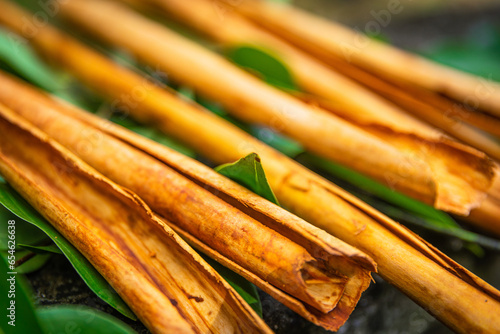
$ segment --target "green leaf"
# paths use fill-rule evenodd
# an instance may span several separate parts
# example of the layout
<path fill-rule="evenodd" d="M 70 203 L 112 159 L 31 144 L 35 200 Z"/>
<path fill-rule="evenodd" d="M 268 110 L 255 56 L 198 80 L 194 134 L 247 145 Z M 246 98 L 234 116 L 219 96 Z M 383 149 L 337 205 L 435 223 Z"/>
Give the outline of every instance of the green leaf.
<path fill-rule="evenodd" d="M 15 237 L 16 239 L 16 244 L 26 244 L 33 245 L 42 243 L 46 242 L 50 240 L 45 233 L 35 226 L 22 220 L 16 219 L 17 217 L 4 207 L 0 205 L 0 251 L 7 250 L 8 230 L 8 223 L 11 219 L 16 221 Z"/>
<path fill-rule="evenodd" d="M 500 26 L 495 26 L 491 24 L 480 23 L 476 25 L 471 29 L 469 34 L 464 37 L 449 39 L 444 39 L 436 43 L 422 52 L 423 55 L 438 62 L 461 70 L 493 80 L 500 81 Z"/>
<path fill-rule="evenodd" d="M 290 0 L 268 0 L 266 1 L 277 3 L 283 3 L 290 4 L 293 2 Z"/>
<path fill-rule="evenodd" d="M 236 64 L 245 69 L 258 74 L 266 82 L 278 88 L 288 91 L 299 91 L 299 90 L 287 65 L 275 54 L 268 50 L 254 46 L 246 45 L 242 45 L 231 48 L 227 52 L 227 57 Z M 289 157 L 294 157 L 303 152 L 303 147 L 297 142 L 279 134 L 277 132 L 265 127 L 242 125 L 236 120 L 219 107 L 214 109 L 209 105 L 202 103 L 205 107 L 258 138 L 267 144 L 277 149 Z"/>
<path fill-rule="evenodd" d="M 34 308 L 33 303 L 30 296 L 32 295 L 30 287 L 23 276 L 19 274 L 13 274 L 9 264 L 4 257 L 0 256 L 0 291 L 2 291 L 2 298 L 0 298 L 0 306 L 4 315 L 0 323 L 0 327 L 6 334 L 15 333 L 43 334 L 44 332 L 39 324 L 39 320 Z M 14 314 L 14 318 L 8 318 L 12 311 L 8 308 L 15 308 Z M 11 320 L 15 320 L 15 327 L 8 324 Z M 15 295 L 9 295 L 10 292 L 14 292 Z M 10 306 L 13 301 L 15 306 Z M 13 287 L 14 291 L 11 290 Z"/>
<path fill-rule="evenodd" d="M 337 179 L 354 186 L 355 190 L 349 189 L 349 191 L 362 200 L 373 206 L 380 211 L 397 220 L 414 224 L 436 232 L 456 237 L 468 242 L 474 242 L 491 249 L 500 250 L 500 241 L 482 236 L 464 229 L 447 214 L 432 207 L 393 190 L 363 175 L 337 164 L 308 153 L 304 153 L 298 159 L 301 163 L 314 166 L 327 173 Z M 385 201 L 385 203 L 372 197 L 374 196 Z"/>
<path fill-rule="evenodd" d="M 120 321 L 113 317 L 96 310 L 80 306 L 60 306 L 40 309 L 36 310 L 33 302 L 31 298 L 33 294 L 29 285 L 23 276 L 18 272 L 13 272 L 8 262 L 2 257 L 0 257 L 0 290 L 5 293 L 5 297 L 1 298 L 0 305 L 1 309 L 7 311 L 6 318 L 0 322 L 0 329 L 7 334 L 20 334 L 29 333 L 33 334 L 54 333 L 65 333 L 128 334 L 135 333 L 131 329 Z M 8 308 L 15 308 L 12 313 Z M 13 318 L 9 318 L 10 313 L 13 314 Z M 12 291 L 13 295 L 9 295 Z M 11 324 L 8 323 L 14 320 Z"/>
<path fill-rule="evenodd" d="M 33 51 L 25 41 L 15 34 L 0 29 L 0 64 L 7 65 L 12 72 L 22 77 L 28 81 L 79 107 L 88 111 L 95 112 L 99 106 L 102 106 L 102 99 L 85 87 L 71 79 L 57 74 L 44 64 Z M 161 132 L 150 127 L 144 126 L 127 118 L 114 116 L 112 120 L 119 124 L 128 128 L 131 130 L 191 157 L 195 157 L 195 152 L 176 141 L 168 137 Z"/>
<path fill-rule="evenodd" d="M 224 109 L 220 103 L 215 102 L 202 98 L 204 97 L 197 96 L 195 102 L 222 118 L 243 130 L 247 132 L 251 132 L 251 126 L 239 120 L 231 115 Z"/>
<path fill-rule="evenodd" d="M 278 56 L 272 53 L 272 51 L 255 46 L 245 45 L 228 48 L 226 56 L 233 62 L 243 68 L 257 74 L 266 82 L 281 89 L 295 91 L 299 90 L 287 66 L 280 60 Z"/>
<path fill-rule="evenodd" d="M 1 178 L 0 187 L 0 203 L 18 217 L 36 226 L 49 236 L 68 259 L 75 269 L 92 291 L 111 306 L 118 310 L 119 312 L 132 319 L 136 319 L 134 314 L 107 282 L 81 253 L 70 243 L 46 220 Z"/>
<path fill-rule="evenodd" d="M 296 141 L 285 136 L 267 127 L 258 126 L 254 125 L 255 126 L 251 126 L 250 133 L 257 138 L 268 145 L 272 147 L 291 158 L 294 158 L 305 151 L 302 145 Z"/>
<path fill-rule="evenodd" d="M 186 99 L 191 101 L 195 101 L 196 100 L 196 96 L 195 91 L 191 88 L 186 86 L 182 86 L 177 89 L 177 93 L 181 98 L 182 99 Z"/>
<path fill-rule="evenodd" d="M 71 333 L 114 334 L 132 334 L 136 332 L 116 318 L 95 309 L 81 306 L 56 306 L 54 307 L 41 308 L 36 311 L 39 318 L 48 333 Z"/>
<path fill-rule="evenodd" d="M 52 244 L 44 246 L 36 246 L 32 245 L 18 244 L 18 246 L 22 249 L 24 249 L 37 254 L 45 254 L 49 253 L 56 254 L 63 254 L 61 250 L 53 243 Z"/>
<path fill-rule="evenodd" d="M 45 64 L 32 49 L 29 45 L 26 40 L 15 34 L 7 31 L 0 28 L 0 68 L 12 73 L 41 88 L 75 105 L 87 110 L 92 111 L 101 103 L 101 99 L 96 98 L 96 95 L 80 83 L 76 82 L 71 76 L 57 72 Z"/>
<path fill-rule="evenodd" d="M 37 271 L 43 267 L 48 261 L 51 257 L 53 255 L 48 253 L 44 254 L 37 254 L 27 250 L 16 250 L 16 260 L 18 263 L 16 269 L 17 273 L 26 274 L 31 273 Z M 19 264 L 20 261 L 22 261 L 22 264 Z"/>
<path fill-rule="evenodd" d="M 259 156 L 255 153 L 252 153 L 234 163 L 225 164 L 215 168 L 216 171 L 249 189 L 266 199 L 274 203 L 279 205 L 278 201 L 275 196 L 268 182 Z"/>
<path fill-rule="evenodd" d="M 238 183 L 266 199 L 278 205 L 279 204 L 268 182 L 258 154 L 253 153 L 233 163 L 227 164 L 217 167 L 216 171 Z M 235 273 L 212 260 L 205 257 L 207 261 L 242 297 L 262 318 L 262 307 L 257 289 L 254 285 Z"/>
<path fill-rule="evenodd" d="M 430 206 L 391 189 L 384 185 L 372 179 L 350 169 L 338 164 L 308 153 L 306 153 L 300 156 L 300 161 L 309 164 L 313 165 L 328 173 L 353 185 L 387 202 L 411 212 L 434 220 L 444 227 L 456 227 L 457 223 L 453 219 L 443 212 L 437 210 Z"/>
<path fill-rule="evenodd" d="M 2 29 L 0 29 L 0 63 L 7 66 L 12 71 L 30 82 L 40 87 L 52 92 L 59 90 L 61 88 L 61 84 L 59 80 L 55 80 L 55 77 L 51 70 L 42 62 L 41 62 L 28 45 L 26 41 L 17 35 Z"/>
<path fill-rule="evenodd" d="M 386 35 L 382 33 L 373 34 L 369 33 L 365 34 L 370 38 L 376 41 L 381 42 L 385 44 L 390 44 L 391 42 L 390 38 Z"/>
<path fill-rule="evenodd" d="M 477 75 L 494 80 L 500 81 L 500 56 L 495 53 L 485 52 L 480 48 L 473 48 L 467 45 L 460 43 L 447 43 L 437 47 L 427 54 L 428 58 L 440 63 Z"/>
<path fill-rule="evenodd" d="M 38 1 L 34 0 L 16 0 L 16 3 L 21 6 L 25 9 L 33 13 L 43 9 L 41 6 L 42 3 Z"/>
<path fill-rule="evenodd" d="M 456 237 L 464 241 L 478 244 L 475 246 L 467 246 L 477 255 L 482 251 L 477 248 L 480 245 L 497 251 L 500 250 L 500 241 L 495 239 L 483 236 L 466 230 L 457 225 L 456 227 L 446 226 L 443 227 L 439 222 L 436 222 L 431 219 L 423 217 L 417 214 L 413 214 L 400 208 L 354 191 L 350 191 L 355 195 L 381 212 L 401 222 L 406 222 L 436 232 L 446 235 Z"/>

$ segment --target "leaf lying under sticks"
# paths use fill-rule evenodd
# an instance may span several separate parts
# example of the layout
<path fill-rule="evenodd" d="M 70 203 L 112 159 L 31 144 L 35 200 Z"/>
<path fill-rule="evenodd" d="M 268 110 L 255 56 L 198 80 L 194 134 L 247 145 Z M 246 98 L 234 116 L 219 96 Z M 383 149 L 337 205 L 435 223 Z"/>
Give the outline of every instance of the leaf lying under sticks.
<path fill-rule="evenodd" d="M 500 82 L 500 68 L 497 66 L 500 61 L 500 26 L 481 22 L 473 27 L 466 36 L 458 39 L 443 38 L 436 41 L 419 52 L 426 57 L 445 65 L 465 71 L 469 73 Z"/>
<path fill-rule="evenodd" d="M 119 320 L 107 314 L 92 308 L 80 306 L 54 306 L 42 308 L 37 310 L 38 317 L 46 329 L 48 333 L 63 333 L 68 332 L 68 328 L 77 328 L 81 330 L 81 333 L 106 334 L 135 334 L 136 332 Z M 70 323 L 71 327 L 67 325 Z"/>
<path fill-rule="evenodd" d="M 76 90 L 72 89 L 70 81 L 64 79 L 58 74 L 44 64 L 34 52 L 26 40 L 16 34 L 0 29 L 0 69 L 2 64 L 9 66 L 9 71 L 21 77 L 35 85 L 67 101 L 77 105 L 89 111 L 96 111 L 90 108 L 90 103 L 85 102 L 79 97 L 82 93 L 82 89 Z M 125 127 L 148 138 L 170 147 L 189 156 L 194 157 L 195 153 L 185 146 L 169 138 L 157 130 L 140 124 L 123 115 L 111 115 L 112 121 Z"/>
<path fill-rule="evenodd" d="M 136 195 L 114 184 L 96 172 L 32 125 L 2 106 L 0 110 L 0 130 L 5 136 L 0 137 L 0 171 L 7 181 L 53 224 L 56 229 L 81 251 L 109 282 L 150 330 L 155 333 L 173 332 L 178 333 L 237 331 L 248 332 L 270 332 L 263 322 L 237 294 L 233 289 L 160 219 L 155 216 Z M 17 138 L 13 142 L 6 138 Z"/>
<path fill-rule="evenodd" d="M 306 318 L 329 329 L 338 329 L 353 310 L 362 293 L 370 283 L 370 272 L 375 269 L 374 263 L 364 254 L 306 223 L 306 222 L 196 162 L 174 151 L 68 105 L 58 103 L 46 96 L 2 74 L 1 79 L 10 95 L 14 91 L 29 98 L 20 103 L 0 93 L 0 101 L 9 105 L 14 110 L 111 178 L 137 193 L 160 215 L 166 217 L 173 228 L 204 252 L 261 288 Z M 256 169 L 260 178 L 265 177 L 262 169 Z M 223 186 L 214 187 L 212 182 L 220 182 Z M 258 164 L 251 166 L 253 173 Z"/>
<path fill-rule="evenodd" d="M 50 69 L 40 60 L 38 58 L 28 45 L 28 42 L 21 37 L 11 32 L 7 32 L 6 30 L 0 29 L 0 64 L 8 67 L 25 79 L 51 92 L 54 92 L 62 88 L 60 78 L 56 79 Z"/>
<path fill-rule="evenodd" d="M 246 280 L 241 276 L 237 274 L 229 269 L 223 266 L 219 263 L 205 255 L 202 255 L 202 258 L 204 258 L 210 266 L 214 268 L 238 293 L 254 310 L 259 316 L 263 317 L 261 300 L 259 294 L 255 285 Z"/>
<path fill-rule="evenodd" d="M 66 257 L 91 290 L 104 301 L 124 315 L 132 319 L 136 319 L 136 317 L 129 308 L 117 294 L 113 290 L 106 281 L 84 256 L 43 217 L 10 186 L 3 181 L 0 185 L 0 203 L 17 216 L 25 221 L 34 225 L 44 232 L 53 241 Z"/>
<path fill-rule="evenodd" d="M 81 87 L 74 87 L 74 82 L 68 77 L 54 71 L 42 62 L 29 45 L 27 41 L 20 36 L 10 32 L 0 29 L 0 67 L 23 78 L 29 82 L 89 111 L 94 111 L 96 104 Z"/>
<path fill-rule="evenodd" d="M 149 126 L 145 126 L 124 115 L 113 115 L 110 119 L 111 121 L 124 127 L 138 134 L 161 144 L 171 148 L 187 156 L 194 158 L 196 154 L 193 150 L 181 144 L 177 141 L 170 138 L 160 131 L 156 129 Z"/>
<path fill-rule="evenodd" d="M 283 62 L 279 61 L 276 56 L 271 56 L 269 50 L 264 50 L 260 49 L 256 46 L 246 45 L 241 45 L 232 48 L 227 51 L 227 57 L 240 66 L 254 72 L 261 76 L 263 80 L 272 85 L 285 90 L 297 90 L 296 85 L 290 72 Z"/>
<path fill-rule="evenodd" d="M 72 328 L 78 328 L 82 333 L 105 334 L 130 334 L 135 333 L 127 326 L 116 318 L 91 308 L 79 306 L 54 306 L 47 308 L 36 308 L 31 298 L 33 294 L 29 284 L 19 272 L 12 274 L 11 266 L 6 263 L 4 259 L 0 259 L 1 280 L 0 287 L 3 291 L 11 291 L 13 297 L 4 298 L 0 304 L 2 308 L 13 310 L 7 317 L 8 320 L 4 321 L 0 325 L 0 331 L 3 330 L 3 333 L 30 333 L 34 334 L 55 333 L 63 333 Z M 15 283 L 15 289 L 10 288 Z M 16 301 L 12 305 L 11 301 Z"/>
<path fill-rule="evenodd" d="M 58 254 L 63 254 L 61 250 L 54 243 L 44 246 L 37 246 L 20 244 L 19 243 L 19 247 L 30 251 L 34 253 L 43 254 L 49 253 Z"/>
<path fill-rule="evenodd" d="M 4 206 L 2 198 L 6 198 L 3 194 L 8 186 L 5 180 L 0 175 L 0 246 L 0 250 L 8 250 L 8 221 L 15 221 L 16 229 L 16 244 L 25 244 L 36 245 L 43 244 L 50 242 L 50 238 L 36 226 L 18 218 L 18 216 L 14 214 Z"/>
<path fill-rule="evenodd" d="M 0 306 L 3 310 L 7 310 L 7 316 L 0 324 L 0 330 L 3 333 L 27 333 L 40 334 L 44 333 L 43 328 L 40 324 L 39 319 L 35 311 L 33 303 L 31 299 L 32 294 L 25 279 L 22 275 L 16 275 L 12 269 L 12 264 L 7 262 L 7 260 L 0 256 L 0 289 L 5 292 L 6 296 L 0 300 Z M 9 291 L 14 294 L 12 297 L 6 298 Z M 14 307 L 11 306 L 14 301 Z"/>

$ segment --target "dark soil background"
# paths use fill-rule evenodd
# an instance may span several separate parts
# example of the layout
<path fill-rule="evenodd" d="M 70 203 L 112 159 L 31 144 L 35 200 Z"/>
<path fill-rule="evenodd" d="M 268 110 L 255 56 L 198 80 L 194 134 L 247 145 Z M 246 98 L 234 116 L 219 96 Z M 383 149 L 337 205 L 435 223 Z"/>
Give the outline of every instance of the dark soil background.
<path fill-rule="evenodd" d="M 405 9 L 401 16 L 394 17 L 390 24 L 381 31 L 394 44 L 412 50 L 423 50 L 441 40 L 471 34 L 478 25 L 487 24 L 500 24 L 500 5 L 488 7 L 489 1 L 480 1 L 485 7 L 471 6 L 458 8 L 456 3 L 452 8 L 441 5 L 434 9 L 431 5 Z M 435 334 L 451 332 L 400 292 L 375 275 L 375 281 L 361 299 L 356 310 L 346 324 L 339 332 L 361 334 L 367 333 Z M 103 302 L 92 293 L 64 257 L 54 255 L 47 265 L 36 273 L 28 275 L 36 295 L 36 302 L 40 305 L 69 304 L 82 304 L 102 310 L 120 318 L 140 333 L 149 333 L 140 323 L 128 320 Z M 466 249 L 461 241 L 423 231 L 416 231 L 454 259 L 496 287 L 500 289 L 500 254 L 487 251 L 483 258 L 478 258 Z M 365 1 L 310 1 L 302 0 L 296 2 L 323 15 L 338 19 L 352 26 L 363 27 L 367 20 L 371 20 L 370 11 L 384 9 L 385 2 L 372 2 L 368 6 Z M 317 334 L 328 332 L 307 322 L 265 294 L 261 293 L 265 321 L 277 333 L 313 333 Z M 337 4 L 339 11 L 334 10 Z M 353 6 L 359 2 L 359 7 Z"/>

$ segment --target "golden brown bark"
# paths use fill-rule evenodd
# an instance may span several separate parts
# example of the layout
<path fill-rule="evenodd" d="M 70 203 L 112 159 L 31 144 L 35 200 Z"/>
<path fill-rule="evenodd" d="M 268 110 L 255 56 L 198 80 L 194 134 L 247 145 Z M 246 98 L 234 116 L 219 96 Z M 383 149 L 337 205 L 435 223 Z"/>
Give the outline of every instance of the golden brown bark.
<path fill-rule="evenodd" d="M 319 230 L 275 205 L 247 192 L 240 198 L 225 198 L 215 195 L 218 191 L 210 191 L 206 185 L 194 182 L 166 164 L 118 139 L 70 115 L 72 112 L 80 116 L 83 112 L 60 104 L 5 75 L 0 75 L 0 81 L 3 88 L 0 94 L 0 100 L 24 117 L 106 176 L 138 194 L 155 212 L 168 219 L 173 228 L 206 253 L 258 285 L 263 290 L 282 299 L 284 303 L 305 317 L 329 329 L 336 330 L 342 325 L 354 308 L 362 293 L 368 287 L 371 278 L 369 271 L 376 269 L 371 259 L 362 253 Z M 237 204 L 242 200 L 259 202 L 259 212 Z M 305 243 L 306 236 L 298 230 L 305 230 L 310 237 Z"/>
<path fill-rule="evenodd" d="M 109 181 L 40 131 L 0 104 L 0 172 L 11 185 L 64 235 L 96 268 L 127 303 L 148 328 L 155 333 L 222 333 L 271 332 L 262 321 L 234 290 L 161 220 L 156 217 L 136 195 Z"/>

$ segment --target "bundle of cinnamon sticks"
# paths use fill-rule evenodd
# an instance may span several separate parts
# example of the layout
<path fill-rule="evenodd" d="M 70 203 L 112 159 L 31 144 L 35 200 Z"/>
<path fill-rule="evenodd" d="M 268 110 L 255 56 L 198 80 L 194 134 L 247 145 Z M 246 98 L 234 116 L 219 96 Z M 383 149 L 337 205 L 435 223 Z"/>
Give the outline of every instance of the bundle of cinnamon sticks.
<path fill-rule="evenodd" d="M 218 40 L 254 42 L 276 50 L 283 56 L 304 88 L 319 96 L 323 105 L 335 105 L 336 113 L 310 105 L 286 93 L 271 87 L 210 51 L 159 25 L 109 1 L 96 1 L 92 4 L 74 0 L 61 7 L 61 15 L 69 21 L 87 30 L 105 42 L 128 50 L 140 60 L 165 71 L 174 80 L 194 88 L 197 92 L 220 103 L 234 116 L 246 122 L 266 125 L 298 141 L 311 152 L 343 164 L 374 178 L 397 190 L 438 208 L 462 216 L 469 216 L 479 226 L 500 235 L 500 225 L 497 219 L 500 208 L 498 197 L 498 166 L 487 154 L 452 139 L 437 129 L 415 118 L 354 81 L 333 70 L 315 58 L 241 19 L 233 19 L 232 12 L 225 13 L 224 20 L 217 23 L 223 28 L 202 29 L 205 33 L 217 29 Z M 204 20 L 196 20 L 197 28 L 216 15 L 211 1 L 197 0 L 190 3 L 189 9 L 178 1 L 150 0 L 155 4 L 159 4 L 184 18 L 190 13 L 189 23 L 203 15 Z M 110 18 L 105 14 L 111 10 L 121 14 Z M 241 10 L 247 8 L 244 0 L 237 8 Z M 249 1 L 248 7 L 265 3 Z M 497 151 L 498 143 L 491 143 Z M 110 26 L 105 29 L 101 28 L 105 23 Z M 491 150 L 491 157 L 498 158 Z"/>
<path fill-rule="evenodd" d="M 1 104 L 0 111 L 1 144 L 0 149 L 0 172 L 13 187 L 42 214 L 73 244 L 80 250 L 128 304 L 135 313 L 151 331 L 156 333 L 245 332 L 271 332 L 258 316 L 220 276 L 201 259 L 163 220 L 159 218 L 134 194 L 102 176 L 44 133 L 6 107 Z"/>
<path fill-rule="evenodd" d="M 139 121 L 156 127 L 191 146 L 215 163 L 230 163 L 253 151 L 259 154 L 270 183 L 280 202 L 296 216 L 257 196 L 197 162 L 74 107 L 55 100 L 1 72 L 0 81 L 1 120 L 21 139 L 15 144 L 1 142 L 0 173 L 92 260 L 96 256 L 83 246 L 89 236 L 73 235 L 64 217 L 74 215 L 76 220 L 99 226 L 104 220 L 125 234 L 114 233 L 108 247 L 126 253 L 127 269 L 140 265 L 150 275 L 162 275 L 162 284 L 162 299 L 180 288 L 165 271 L 169 262 L 163 241 L 154 240 L 151 253 L 129 257 L 139 249 L 144 235 L 162 239 L 165 232 L 186 253 L 188 248 L 172 230 L 178 233 L 192 245 L 248 279 L 305 318 L 328 329 L 336 330 L 344 323 L 370 282 L 370 272 L 378 268 L 380 274 L 456 332 L 492 332 L 499 327 L 500 293 L 416 235 L 333 184 L 277 152 L 226 121 L 131 72 L 48 25 L 39 28 L 35 35 L 24 32 L 22 22 L 31 16 L 9 2 L 1 0 L 0 23 L 25 37 L 46 60 L 64 69 Z M 61 15 L 111 44 L 127 49 L 144 62 L 162 68 L 174 79 L 221 103 L 227 110 L 246 122 L 266 124 L 302 142 L 310 151 L 341 162 L 380 180 L 390 180 L 395 188 L 450 212 L 466 215 L 473 209 L 483 218 L 474 220 L 481 226 L 500 232 L 497 216 L 498 166 L 488 155 L 456 141 L 407 113 L 297 48 L 229 11 L 228 28 L 217 29 L 203 18 L 211 14 L 206 0 L 187 2 L 168 0 L 149 0 L 144 2 L 164 9 L 222 42 L 233 43 L 249 38 L 276 46 L 285 56 L 302 86 L 318 95 L 318 105 L 336 106 L 328 110 L 314 106 L 269 86 L 223 59 L 115 2 L 103 0 L 70 0 L 61 5 Z M 248 332 L 268 330 L 225 284 L 216 279 L 213 288 L 222 295 L 226 292 L 234 299 L 210 300 L 224 316 L 214 315 L 183 295 L 171 302 L 194 332 Z M 94 179 L 102 180 L 122 202 L 125 195 L 135 199 L 143 211 L 149 212 L 149 221 L 135 223 L 118 215 L 112 199 L 102 218 L 93 216 L 92 196 L 104 197 Z M 35 173 L 34 163 L 39 159 L 49 164 L 52 154 L 81 167 L 95 177 L 59 179 L 56 174 Z M 125 297 L 152 332 L 167 332 L 161 323 L 155 323 L 160 314 L 139 313 L 142 303 Z M 120 278 L 146 274 L 142 273 L 110 274 L 104 265 L 94 263 L 119 292 L 127 293 Z M 272 9 L 253 9 L 267 4 L 250 1 L 241 3 L 241 14 L 273 13 Z M 190 253 L 192 259 L 176 259 L 216 276 L 201 259 Z M 72 186 L 88 195 L 83 202 L 68 195 Z M 38 155 L 30 145 L 35 142 L 46 151 L 55 153 Z M 331 89 L 333 82 L 346 89 L 346 95 Z M 57 197 L 57 209 L 42 205 Z M 372 102 L 388 114 L 373 111 Z M 485 109 L 495 104 L 484 102 Z M 114 220 L 130 224 L 112 224 Z M 107 235 L 97 240 L 110 240 Z"/>
<path fill-rule="evenodd" d="M 251 193 L 205 167 L 206 179 L 219 179 L 223 190 L 233 187 L 237 195 L 227 194 L 227 198 L 218 196 L 207 189 L 206 185 L 191 181 L 167 162 L 179 154 L 160 147 L 160 156 L 156 157 L 133 147 L 143 140 L 146 147 L 150 147 L 153 143 L 146 141 L 124 129 L 115 128 L 112 124 L 99 124 L 120 132 L 130 143 L 105 133 L 92 125 L 101 121 L 90 116 L 85 123 L 85 113 L 72 107 L 61 105 L 4 74 L 0 78 L 3 89 L 0 95 L 0 100 L 11 109 L 56 140 L 106 176 L 138 194 L 157 214 L 166 219 L 173 229 L 199 249 L 260 287 L 308 319 L 327 328 L 336 330 L 341 326 L 353 309 L 362 292 L 368 287 L 371 277 L 368 272 L 376 270 L 373 261 L 364 254 L 306 223 L 297 217 Z M 257 208 L 253 210 L 235 204 L 242 201 L 253 201 Z M 14 96 L 24 96 L 27 100 L 18 100 Z M 188 165 L 196 162 L 186 161 Z"/>

